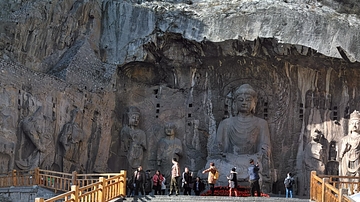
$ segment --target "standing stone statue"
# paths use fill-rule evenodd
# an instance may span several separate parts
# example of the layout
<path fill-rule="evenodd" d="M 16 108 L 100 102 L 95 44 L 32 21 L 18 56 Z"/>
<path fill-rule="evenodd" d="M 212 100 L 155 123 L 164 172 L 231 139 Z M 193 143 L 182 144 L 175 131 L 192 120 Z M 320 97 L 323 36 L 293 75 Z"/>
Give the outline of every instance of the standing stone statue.
<path fill-rule="evenodd" d="M 127 108 L 125 120 L 128 121 L 124 126 L 121 131 L 121 138 L 123 150 L 127 155 L 127 159 L 131 168 L 131 169 L 135 169 L 142 165 L 144 156 L 144 152 L 147 148 L 146 139 L 146 135 L 144 131 L 138 128 L 139 124 L 140 115 L 140 111 L 137 107 L 131 106 Z"/>
<path fill-rule="evenodd" d="M 182 155 L 183 149 L 181 140 L 175 137 L 175 131 L 176 127 L 174 123 L 166 123 L 165 126 L 165 132 L 166 136 L 160 139 L 158 143 L 157 156 L 157 160 L 159 168 L 164 175 L 165 177 L 169 178 L 172 165 L 172 159 L 175 158 L 179 160 Z"/>
<path fill-rule="evenodd" d="M 29 170 L 39 166 L 43 163 L 44 159 L 48 158 L 49 154 L 52 150 L 49 150 L 49 148 L 53 147 L 52 136 L 51 134 L 47 134 L 45 129 L 46 125 L 46 121 L 45 117 L 42 112 L 42 108 L 41 106 L 31 115 L 26 117 L 21 121 L 19 125 L 20 133 L 20 143 L 17 157 L 15 163 L 18 168 L 24 170 Z"/>
<path fill-rule="evenodd" d="M 316 128 L 312 134 L 311 133 L 312 140 L 306 146 L 304 152 L 305 152 L 304 157 L 304 162 L 306 170 L 306 171 L 310 172 L 307 174 L 311 174 L 309 173 L 314 170 L 318 172 L 317 173 L 321 174 L 325 174 L 325 167 L 327 159 L 327 146 L 323 138 L 322 132 L 317 129 Z"/>
<path fill-rule="evenodd" d="M 271 167 L 270 154 L 271 148 L 270 139 L 270 135 L 267 121 L 261 118 L 254 116 L 257 99 L 257 94 L 253 88 L 248 84 L 243 84 L 234 93 L 234 104 L 236 116 L 227 118 L 220 122 L 215 138 L 213 139 L 211 155 L 209 161 L 215 162 L 218 168 L 222 170 L 227 171 L 236 166 L 238 169 L 239 179 L 248 179 L 247 170 L 249 159 L 254 159 L 255 163 L 258 163 L 260 168 L 261 182 L 260 181 L 263 191 L 270 191 L 271 183 Z M 226 179 L 220 179 L 220 182 L 227 182 Z"/>
<path fill-rule="evenodd" d="M 305 168 L 303 177 L 304 181 L 304 185 L 309 185 L 310 183 L 310 175 L 311 171 L 317 171 L 318 174 L 325 174 L 326 165 L 328 152 L 327 151 L 327 141 L 324 137 L 322 132 L 320 130 L 316 129 L 312 131 L 311 136 L 312 140 L 305 146 L 304 153 L 304 157 L 303 161 Z M 308 186 L 304 186 L 304 189 L 305 193 L 309 193 Z"/>
<path fill-rule="evenodd" d="M 60 166 L 62 171 L 65 172 L 71 172 L 75 170 L 80 170 L 77 168 L 80 168 L 80 164 L 79 160 L 82 153 L 82 147 L 83 141 L 85 137 L 84 131 L 81 128 L 75 121 L 77 113 L 78 113 L 78 109 L 76 108 L 71 111 L 71 118 L 69 122 L 64 125 L 60 133 L 59 141 L 60 147 L 61 162 Z"/>
<path fill-rule="evenodd" d="M 339 154 L 340 162 L 341 162 L 340 169 L 340 175 L 345 176 L 354 176 L 359 177 L 360 169 L 360 112 L 355 110 L 354 112 L 350 114 L 349 127 L 349 133 L 347 136 L 343 137 L 341 141 L 341 145 Z"/>

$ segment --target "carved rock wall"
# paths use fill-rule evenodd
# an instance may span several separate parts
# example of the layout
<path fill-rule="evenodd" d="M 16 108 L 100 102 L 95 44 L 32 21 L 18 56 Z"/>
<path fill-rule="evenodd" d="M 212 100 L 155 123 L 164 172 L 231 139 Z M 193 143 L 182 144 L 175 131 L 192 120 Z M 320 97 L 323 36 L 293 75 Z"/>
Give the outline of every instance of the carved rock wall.
<path fill-rule="evenodd" d="M 38 166 L 48 169 L 61 170 L 69 172 L 75 170 L 81 170 L 89 172 L 102 171 L 106 171 L 106 161 L 108 153 L 107 145 L 110 145 L 110 139 L 103 134 L 110 134 L 111 126 L 112 112 L 115 105 L 113 93 L 101 92 L 100 93 L 90 92 L 64 82 L 48 75 L 27 70 L 23 67 L 2 60 L 0 68 L 1 86 L 1 105 L 0 109 L 2 117 L 1 122 L 1 138 L 8 140 L 1 143 L 4 145 L 2 153 L 10 155 L 9 162 L 16 162 L 7 167 L 2 169 L 1 172 L 6 172 L 18 167 L 31 169 L 30 168 Z M 59 140 L 63 126 L 71 121 L 70 112 L 74 109 L 80 110 L 74 120 L 75 123 L 80 126 L 86 137 L 81 140 L 81 147 L 79 151 L 81 158 L 71 168 L 71 165 L 62 167 L 64 157 L 61 145 Z M 76 143 L 71 137 L 72 134 L 65 134 L 68 135 L 69 144 Z M 33 156 L 36 156 L 36 162 L 32 162 Z M 34 114 L 39 108 L 41 109 L 35 116 Z M 29 117 L 31 121 L 26 121 Z"/>
<path fill-rule="evenodd" d="M 255 1 L 236 0 L 232 1 L 122 1 L 19 1 L 1 1 L 0 22 L 0 115 L 1 163 L 0 172 L 5 172 L 14 168 L 30 168 L 36 166 L 49 169 L 68 171 L 95 172 L 116 171 L 129 168 L 125 154 L 121 153 L 120 132 L 125 123 L 124 115 L 127 106 L 136 106 L 141 110 L 140 127 L 147 135 L 147 149 L 144 154 L 144 169 L 157 169 L 156 154 L 157 143 L 164 135 L 164 123 L 170 121 L 177 125 L 176 135 L 183 143 L 184 153 L 180 160 L 181 166 L 187 166 L 195 172 L 205 168 L 209 138 L 216 133 L 217 126 L 222 119 L 232 115 L 232 110 L 228 103 L 228 94 L 242 84 L 250 83 L 260 95 L 255 115 L 268 120 L 271 135 L 273 166 L 272 171 L 273 189 L 275 193 L 284 189 L 282 182 L 287 172 L 295 172 L 298 184 L 296 194 L 307 195 L 307 176 L 305 164 L 306 149 L 311 139 L 311 134 L 316 128 L 322 132 L 329 148 L 324 158 L 326 169 L 336 173 L 336 156 L 329 146 L 336 146 L 340 138 L 347 134 L 348 115 L 355 109 L 359 110 L 359 65 L 358 4 L 354 1 L 281 1 L 277 0 Z M 220 172 L 226 175 L 227 169 Z M 29 120 L 42 122 L 37 124 Z M 76 116 L 71 114 L 76 109 Z"/>

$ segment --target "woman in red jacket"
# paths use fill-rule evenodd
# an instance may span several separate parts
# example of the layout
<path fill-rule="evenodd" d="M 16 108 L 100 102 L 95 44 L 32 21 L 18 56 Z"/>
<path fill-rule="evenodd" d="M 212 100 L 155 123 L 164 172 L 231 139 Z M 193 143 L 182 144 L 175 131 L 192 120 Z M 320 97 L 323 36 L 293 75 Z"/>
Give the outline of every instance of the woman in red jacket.
<path fill-rule="evenodd" d="M 161 190 L 161 184 L 164 179 L 164 178 L 160 172 L 161 171 L 157 170 L 152 179 L 153 183 L 153 188 L 155 191 L 154 190 L 154 195 L 160 195 L 161 193 L 160 194 Z"/>

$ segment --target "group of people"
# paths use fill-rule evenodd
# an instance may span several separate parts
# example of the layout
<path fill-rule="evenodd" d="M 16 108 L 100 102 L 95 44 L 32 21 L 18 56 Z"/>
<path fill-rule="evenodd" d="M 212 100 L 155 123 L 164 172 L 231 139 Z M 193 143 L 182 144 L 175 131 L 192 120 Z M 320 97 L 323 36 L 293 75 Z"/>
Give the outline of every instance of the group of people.
<path fill-rule="evenodd" d="M 154 189 L 154 195 L 165 195 L 166 189 L 166 179 L 158 169 L 151 178 L 149 169 L 145 173 L 140 165 L 135 171 L 132 177 L 128 182 L 129 191 L 128 196 L 136 196 L 140 193 L 143 195 L 148 195 Z M 181 186 L 184 190 L 183 195 L 191 195 L 191 190 L 194 190 L 195 195 L 199 195 L 206 188 L 200 177 L 196 177 L 195 181 L 193 181 L 193 173 L 189 171 L 189 167 L 185 167 L 184 172 L 180 175 L 180 167 L 176 158 L 172 158 L 173 165 L 171 169 L 171 174 L 170 187 L 168 195 L 171 196 L 174 192 L 177 197 L 180 191 L 179 184 L 179 179 L 181 176 Z M 260 177 L 258 173 L 260 169 L 258 163 L 255 164 L 254 160 L 250 158 L 248 170 L 250 189 L 251 196 L 261 196 L 261 193 L 259 181 Z M 215 163 L 211 162 L 210 167 L 201 172 L 204 174 L 208 172 L 208 182 L 212 196 L 214 194 L 216 181 L 219 179 L 219 172 L 215 165 Z M 229 184 L 229 197 L 233 196 L 233 193 L 237 198 L 237 190 L 238 184 L 236 167 L 233 167 L 227 177 Z M 286 192 L 286 198 L 293 198 L 293 188 L 294 180 L 291 173 L 288 173 L 284 181 Z"/>
<path fill-rule="evenodd" d="M 186 195 L 191 195 L 191 190 L 194 190 L 195 195 L 200 195 L 200 194 L 205 188 L 205 184 L 201 181 L 200 177 L 196 177 L 195 181 L 193 183 L 193 173 L 189 171 L 189 167 L 185 167 L 184 172 L 180 175 L 180 167 L 178 162 L 176 158 L 173 158 L 172 161 L 173 165 L 171 171 L 171 179 L 169 193 L 168 195 L 171 196 L 174 192 L 175 191 L 176 196 L 179 195 L 179 191 L 180 189 L 178 185 L 179 179 L 180 177 L 182 178 L 181 183 L 181 185 L 184 190 L 183 194 Z"/>
<path fill-rule="evenodd" d="M 166 189 L 166 179 L 160 171 L 161 170 L 156 170 L 155 174 L 151 178 L 149 169 L 145 173 L 140 165 L 134 172 L 132 177 L 127 180 L 128 196 L 138 196 L 139 194 L 144 195 L 149 195 L 153 188 L 154 192 L 154 195 L 165 195 Z M 191 195 L 191 190 L 194 190 L 195 195 L 199 195 L 205 188 L 205 184 L 201 181 L 200 177 L 196 177 L 194 181 L 192 172 L 190 172 L 188 167 L 185 167 L 185 171 L 180 176 L 180 169 L 179 164 L 176 158 L 173 158 L 172 161 L 173 165 L 171 171 L 170 189 L 168 194 L 169 196 L 173 194 L 179 195 L 180 189 L 178 185 L 179 179 L 181 176 L 181 185 L 184 190 L 184 195 Z"/>
<path fill-rule="evenodd" d="M 250 186 L 250 192 L 251 196 L 255 196 L 255 190 L 257 193 L 256 197 L 257 196 L 261 196 L 260 186 L 259 181 L 260 177 L 258 172 L 260 171 L 259 166 L 257 163 L 255 164 L 254 160 L 250 158 L 250 166 L 248 167 L 248 171 Z M 216 182 L 219 178 L 219 172 L 215 166 L 214 162 L 210 162 L 210 167 L 202 172 L 203 173 L 208 173 L 208 183 L 210 187 L 211 195 L 214 195 L 215 186 Z M 233 194 L 238 197 L 237 192 L 238 183 L 237 176 L 236 167 L 233 167 L 230 172 L 230 173 L 227 177 L 227 178 L 229 182 L 229 194 L 230 198 Z"/>

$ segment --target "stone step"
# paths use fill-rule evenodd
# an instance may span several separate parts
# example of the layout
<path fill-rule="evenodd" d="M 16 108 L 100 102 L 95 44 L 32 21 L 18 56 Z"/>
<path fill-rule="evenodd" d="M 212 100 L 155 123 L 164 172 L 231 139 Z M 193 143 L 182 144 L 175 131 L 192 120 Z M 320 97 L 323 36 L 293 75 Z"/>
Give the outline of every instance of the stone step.
<path fill-rule="evenodd" d="M 176 196 L 174 195 L 170 196 L 164 195 L 158 195 L 154 196 L 152 195 L 146 195 L 148 196 L 127 197 L 124 199 L 118 198 L 110 201 L 113 202 L 120 202 L 125 201 L 123 202 L 140 201 L 148 201 L 155 202 L 160 201 L 158 202 L 171 201 L 193 202 L 221 201 L 240 201 L 263 202 L 261 201 L 270 202 L 282 202 L 280 201 L 289 202 L 307 202 L 311 200 L 307 199 L 296 198 L 274 197 L 237 197 L 215 196 L 188 196 L 180 195 Z"/>

